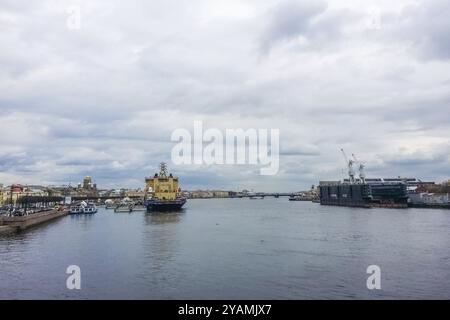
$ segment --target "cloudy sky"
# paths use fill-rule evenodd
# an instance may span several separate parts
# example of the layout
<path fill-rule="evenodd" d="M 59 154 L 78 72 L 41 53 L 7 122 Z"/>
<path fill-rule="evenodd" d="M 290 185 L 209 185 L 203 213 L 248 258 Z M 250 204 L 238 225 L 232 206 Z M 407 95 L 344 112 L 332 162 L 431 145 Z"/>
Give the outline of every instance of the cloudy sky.
<path fill-rule="evenodd" d="M 86 175 L 92 175 L 100 187 L 143 187 L 143 176 L 153 174 L 159 161 L 167 161 L 174 172 L 181 177 L 183 188 L 215 188 L 293 191 L 306 188 L 322 180 L 342 178 L 345 164 L 340 151 L 341 147 L 365 160 L 369 176 L 414 176 L 427 180 L 441 181 L 450 177 L 450 2 L 446 0 L 357 1 L 203 0 L 178 1 L 134 0 L 39 1 L 0 0 L 0 183 L 49 184 L 76 184 Z M 195 120 L 203 121 L 206 128 L 280 128 L 280 172 L 275 176 L 260 176 L 258 166 L 175 166 L 170 164 L 171 132 L 178 128 L 192 129 Z M 81 28 L 73 28 L 73 8 L 79 8 Z"/>

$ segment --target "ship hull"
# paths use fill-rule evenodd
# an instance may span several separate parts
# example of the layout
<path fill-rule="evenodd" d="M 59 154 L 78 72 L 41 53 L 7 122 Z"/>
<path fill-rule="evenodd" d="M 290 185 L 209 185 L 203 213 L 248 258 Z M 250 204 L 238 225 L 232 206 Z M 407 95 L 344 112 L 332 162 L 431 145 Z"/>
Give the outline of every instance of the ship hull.
<path fill-rule="evenodd" d="M 365 208 L 371 208 L 371 206 L 370 204 L 366 202 L 356 201 L 335 201 L 325 200 L 321 200 L 320 203 L 321 205 L 332 206 L 352 207 Z"/>
<path fill-rule="evenodd" d="M 71 210 L 67 213 L 70 215 L 86 215 L 95 214 L 99 211 L 98 210 L 88 211 L 75 211 Z"/>
<path fill-rule="evenodd" d="M 186 202 L 186 199 L 182 198 L 174 200 L 155 200 L 157 199 L 148 200 L 146 204 L 147 212 L 171 212 L 180 211 Z"/>
<path fill-rule="evenodd" d="M 400 183 L 396 184 L 391 183 L 387 184 L 342 184 L 324 185 L 320 186 L 320 202 L 322 205 L 369 208 L 408 208 L 407 201 L 406 185 Z"/>
<path fill-rule="evenodd" d="M 81 207 L 81 206 L 79 207 L 71 207 L 68 214 L 71 215 L 78 215 L 85 214 L 90 215 L 88 214 L 93 214 L 97 213 L 98 210 L 96 206 Z"/>

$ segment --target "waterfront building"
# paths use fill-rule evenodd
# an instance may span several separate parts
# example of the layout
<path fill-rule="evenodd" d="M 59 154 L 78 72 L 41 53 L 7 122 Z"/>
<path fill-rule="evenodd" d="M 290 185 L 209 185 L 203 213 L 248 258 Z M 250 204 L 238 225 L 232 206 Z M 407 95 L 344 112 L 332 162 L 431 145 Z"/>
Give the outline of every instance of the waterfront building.
<path fill-rule="evenodd" d="M 218 190 L 213 190 L 212 193 L 213 193 L 213 197 L 218 198 L 229 198 L 230 196 L 230 191 Z"/>
<path fill-rule="evenodd" d="M 187 197 L 192 198 L 206 199 L 211 198 L 229 198 L 233 192 L 232 191 L 220 190 L 194 190 L 196 191 L 191 191 L 187 192 Z"/>
<path fill-rule="evenodd" d="M 98 193 L 97 186 L 93 181 L 92 177 L 90 176 L 86 176 L 83 180 L 83 182 L 78 184 L 78 186 L 76 192 L 76 196 L 81 196 L 94 197 L 98 196 Z"/>
<path fill-rule="evenodd" d="M 143 190 L 139 188 L 140 189 L 129 189 L 124 191 L 124 195 L 125 197 L 134 198 L 144 198 L 145 194 L 145 192 Z"/>
<path fill-rule="evenodd" d="M 190 192 L 190 198 L 196 199 L 194 198 L 202 199 L 209 198 L 213 198 L 213 193 L 207 190 L 195 190 Z"/>
<path fill-rule="evenodd" d="M 93 184 L 92 177 L 88 176 L 86 176 L 83 180 L 83 189 L 86 190 L 91 190 L 96 189 L 96 185 Z"/>
<path fill-rule="evenodd" d="M 411 204 L 415 204 L 415 205 L 419 204 L 432 205 L 446 205 L 450 204 L 450 198 L 449 193 L 429 193 L 423 192 L 425 193 L 410 193 L 409 196 L 409 200 Z"/>
<path fill-rule="evenodd" d="M 50 195 L 49 191 L 45 187 L 39 186 L 24 186 L 19 184 L 15 184 L 8 187 L 2 187 L 0 194 L 0 203 L 3 205 L 7 204 L 11 204 L 16 205 L 19 199 L 26 196 L 31 197 L 45 197 Z"/>

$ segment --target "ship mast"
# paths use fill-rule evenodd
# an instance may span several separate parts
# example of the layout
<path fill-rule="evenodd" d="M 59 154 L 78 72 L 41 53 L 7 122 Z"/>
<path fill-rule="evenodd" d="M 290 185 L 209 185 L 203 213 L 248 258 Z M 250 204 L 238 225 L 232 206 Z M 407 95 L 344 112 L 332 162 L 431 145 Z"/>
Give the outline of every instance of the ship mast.
<path fill-rule="evenodd" d="M 160 176 L 165 178 L 166 176 L 167 178 L 167 172 L 168 174 L 167 168 L 167 164 L 165 162 L 161 162 L 160 165 L 160 174 L 159 174 Z"/>

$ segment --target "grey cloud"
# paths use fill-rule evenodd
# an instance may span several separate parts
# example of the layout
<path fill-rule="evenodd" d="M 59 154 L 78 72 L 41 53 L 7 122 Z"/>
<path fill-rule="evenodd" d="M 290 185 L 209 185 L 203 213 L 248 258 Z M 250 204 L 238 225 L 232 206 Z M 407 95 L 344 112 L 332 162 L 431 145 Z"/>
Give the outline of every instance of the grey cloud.
<path fill-rule="evenodd" d="M 420 11 L 419 16 L 412 19 L 409 16 L 409 20 L 415 20 L 415 25 L 411 26 L 411 31 L 415 33 L 414 37 L 419 36 L 419 45 L 421 50 L 426 58 L 435 59 L 450 59 L 450 39 L 448 36 L 448 32 L 450 29 L 450 22 L 449 18 L 450 12 L 450 2 L 443 0 L 439 0 L 437 1 L 431 1 L 419 9 Z"/>
<path fill-rule="evenodd" d="M 285 40 L 289 40 L 298 36 L 305 34 L 311 26 L 312 19 L 326 10 L 326 3 L 322 1 L 290 1 L 286 2 L 282 2 L 275 7 L 270 13 L 271 18 L 269 25 L 262 38 L 262 48 L 263 52 L 267 52 L 270 48 L 272 46 L 278 42 Z"/>
<path fill-rule="evenodd" d="M 12 154 L 0 155 L 0 170 L 3 171 L 8 171 L 12 169 L 25 166 L 31 164 L 32 162 L 30 155 L 23 153 L 25 154 Z"/>
<path fill-rule="evenodd" d="M 436 176 L 436 171 L 447 172 L 450 164 L 450 159 L 448 155 L 450 154 L 450 143 L 446 146 L 443 146 L 438 150 L 433 153 L 424 152 L 404 155 L 400 154 L 383 155 L 381 163 L 373 166 L 370 170 L 371 176 L 393 176 L 414 177 L 426 181 L 435 181 L 440 182 L 448 179 L 446 175 Z"/>
<path fill-rule="evenodd" d="M 6 30 L 0 39 L 0 128 L 0 182 L 63 183 L 81 181 L 83 175 L 92 175 L 101 186 L 143 186 L 143 176 L 153 173 L 159 161 L 170 161 L 170 133 L 177 128 L 192 129 L 193 120 L 203 120 L 209 128 L 279 128 L 281 132 L 280 174 L 270 178 L 258 176 L 259 168 L 242 166 L 172 167 L 186 186 L 295 190 L 315 184 L 320 179 L 340 179 L 344 165 L 339 149 L 343 147 L 367 160 L 369 173 L 373 175 L 425 175 L 439 179 L 448 175 L 448 161 L 439 156 L 448 143 L 449 131 L 448 98 L 448 41 L 443 38 L 448 25 L 444 17 L 449 5 L 441 1 L 419 1 L 417 6 L 405 9 L 408 0 L 398 5 L 404 10 L 393 11 L 392 6 L 382 6 L 382 30 L 371 30 L 361 27 L 367 17 L 365 4 L 286 1 L 248 2 L 250 16 L 236 20 L 232 12 L 220 12 L 228 17 L 213 17 L 202 0 L 182 4 L 175 2 L 137 1 L 82 2 L 82 28 L 77 31 L 67 31 L 65 6 L 56 2 L 1 1 L 8 18 L 0 19 L 1 30 Z M 398 154 L 404 163 L 397 163 L 392 154 Z M 419 153 L 431 154 L 430 158 L 420 159 Z M 430 63 L 430 59 L 438 59 L 438 64 Z"/>
<path fill-rule="evenodd" d="M 450 40 L 447 33 L 450 29 L 450 21 L 448 18 L 450 14 L 450 3 L 445 0 L 430 0 L 409 5 L 402 10 L 400 14 L 392 13 L 386 13 L 382 15 L 381 24 L 381 34 L 384 40 L 396 41 L 406 43 L 409 47 L 413 49 L 420 58 L 426 60 L 446 60 L 450 59 Z"/>

